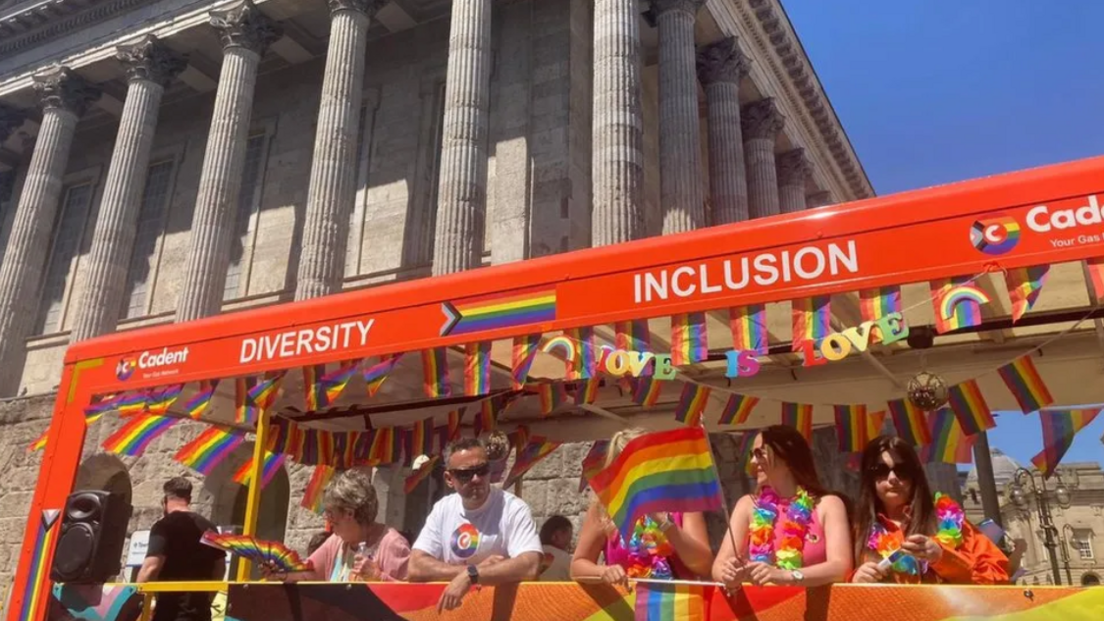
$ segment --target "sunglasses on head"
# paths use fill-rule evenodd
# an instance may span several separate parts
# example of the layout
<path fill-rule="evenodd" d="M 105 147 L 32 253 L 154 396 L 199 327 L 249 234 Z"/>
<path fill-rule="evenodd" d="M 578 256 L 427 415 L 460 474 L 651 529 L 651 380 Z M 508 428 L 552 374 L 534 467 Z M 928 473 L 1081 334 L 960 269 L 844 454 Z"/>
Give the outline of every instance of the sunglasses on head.
<path fill-rule="evenodd" d="M 891 466 L 884 463 L 876 463 L 870 468 L 870 472 L 878 479 L 885 479 L 892 473 L 896 475 L 898 479 L 907 480 L 912 478 L 906 470 L 903 464 L 895 464 Z"/>
<path fill-rule="evenodd" d="M 484 463 L 473 468 L 461 469 L 449 469 L 448 472 L 462 483 L 466 483 L 476 476 L 485 477 L 489 474 L 490 468 L 489 463 Z"/>

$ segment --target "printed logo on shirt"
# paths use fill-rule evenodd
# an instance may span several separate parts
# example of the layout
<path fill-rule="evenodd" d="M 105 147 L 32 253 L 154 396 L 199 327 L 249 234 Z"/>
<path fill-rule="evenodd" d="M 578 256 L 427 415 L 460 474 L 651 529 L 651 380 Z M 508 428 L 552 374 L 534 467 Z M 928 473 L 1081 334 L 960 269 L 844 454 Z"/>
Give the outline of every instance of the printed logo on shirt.
<path fill-rule="evenodd" d="M 459 558 L 464 559 L 468 558 L 475 554 L 478 548 L 480 539 L 480 533 L 471 523 L 466 523 L 459 526 L 452 535 L 451 540 L 451 548 L 454 555 Z"/>

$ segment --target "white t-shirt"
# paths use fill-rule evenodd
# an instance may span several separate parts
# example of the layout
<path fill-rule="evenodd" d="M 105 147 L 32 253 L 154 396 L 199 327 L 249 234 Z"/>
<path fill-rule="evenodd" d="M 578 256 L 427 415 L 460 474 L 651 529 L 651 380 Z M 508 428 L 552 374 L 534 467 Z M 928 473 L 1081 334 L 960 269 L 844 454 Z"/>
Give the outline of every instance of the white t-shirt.
<path fill-rule="evenodd" d="M 544 557 L 541 566 L 543 570 L 539 577 L 539 581 L 560 582 L 565 582 L 570 581 L 570 567 L 572 556 L 563 550 L 551 545 L 543 545 Z"/>
<path fill-rule="evenodd" d="M 449 564 L 475 565 L 493 554 L 513 559 L 526 552 L 544 553 L 528 504 L 517 497 L 493 486 L 483 506 L 474 510 L 466 510 L 459 495 L 454 493 L 443 498 L 434 505 L 413 547 Z"/>

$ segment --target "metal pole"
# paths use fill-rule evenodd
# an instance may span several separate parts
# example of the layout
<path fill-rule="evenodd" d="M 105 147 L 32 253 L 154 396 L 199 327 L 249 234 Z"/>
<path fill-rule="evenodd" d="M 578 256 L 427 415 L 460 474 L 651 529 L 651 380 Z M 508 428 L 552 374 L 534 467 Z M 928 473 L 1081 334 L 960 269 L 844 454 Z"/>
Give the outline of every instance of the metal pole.
<path fill-rule="evenodd" d="M 999 497 L 995 481 L 987 432 L 983 430 L 977 434 L 973 450 L 983 510 L 985 517 L 992 520 L 1003 529 L 1003 522 L 1001 514 Z"/>
<path fill-rule="evenodd" d="M 1061 576 L 1057 556 L 1056 543 L 1054 539 L 1054 525 L 1050 515 L 1048 502 L 1046 498 L 1046 486 L 1045 477 L 1042 481 L 1041 490 L 1036 486 L 1034 472 L 1031 476 L 1032 485 L 1035 489 L 1036 499 L 1039 505 L 1038 510 L 1044 533 L 1044 544 L 1048 549 L 1051 568 L 1055 585 L 1061 585 Z"/>
<path fill-rule="evenodd" d="M 1071 573 L 1071 568 L 1069 550 L 1069 543 L 1073 538 L 1067 539 L 1065 535 L 1066 529 L 1071 527 L 1068 523 L 1063 526 L 1061 534 L 1059 536 L 1059 541 L 1061 545 L 1064 567 L 1067 579 L 1067 583 L 1071 586 L 1074 584 Z"/>

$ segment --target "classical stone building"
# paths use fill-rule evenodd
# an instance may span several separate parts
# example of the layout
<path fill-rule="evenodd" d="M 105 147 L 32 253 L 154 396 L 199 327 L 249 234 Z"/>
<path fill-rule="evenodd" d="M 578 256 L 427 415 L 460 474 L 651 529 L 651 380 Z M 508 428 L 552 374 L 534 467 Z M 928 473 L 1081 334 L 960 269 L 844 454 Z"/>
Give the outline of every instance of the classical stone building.
<path fill-rule="evenodd" d="M 0 0 L 0 398 L 0 551 L 0 584 L 11 579 L 40 457 L 24 450 L 48 422 L 65 348 L 73 340 L 298 299 L 782 213 L 872 196 L 873 190 L 778 0 L 238 0 L 231 2 L 168 0 Z M 131 530 L 147 527 L 157 517 L 160 482 L 186 470 L 169 457 L 199 429 L 194 423 L 176 426 L 139 459 L 120 459 L 97 449 L 117 423 L 106 419 L 90 430 L 79 485 L 124 491 L 137 507 Z M 578 518 L 587 500 L 575 492 L 584 446 L 568 446 L 527 476 L 522 492 L 540 518 L 559 511 Z M 300 546 L 320 522 L 297 505 L 308 473 L 292 466 L 265 489 L 262 533 Z M 226 481 L 249 449 L 202 482 L 198 504 L 221 525 L 241 520 L 242 488 Z M 387 493 L 398 472 L 379 476 L 388 521 L 416 530 L 432 496 Z"/>

